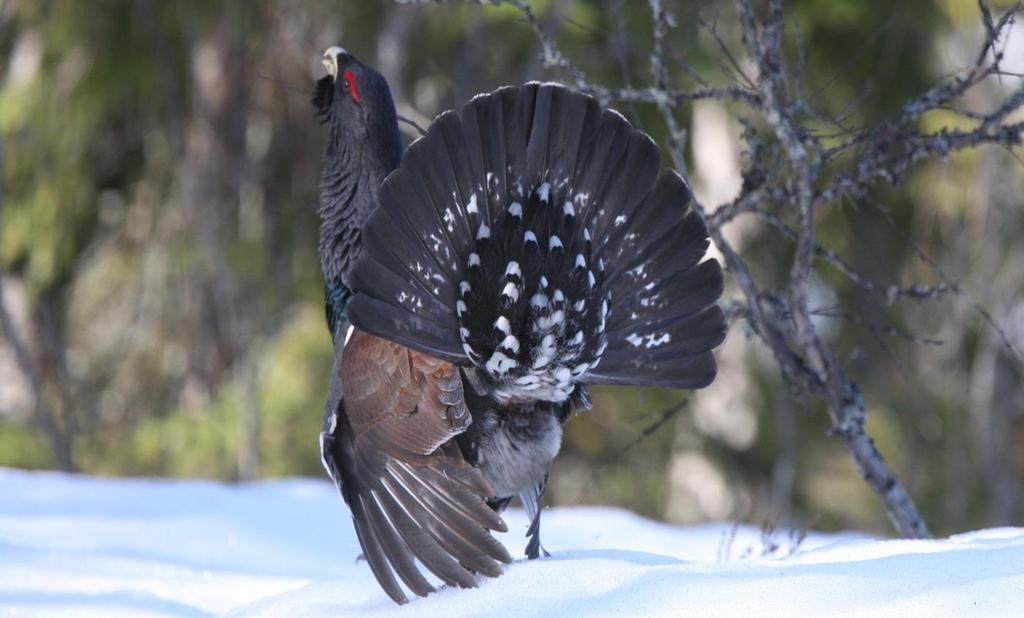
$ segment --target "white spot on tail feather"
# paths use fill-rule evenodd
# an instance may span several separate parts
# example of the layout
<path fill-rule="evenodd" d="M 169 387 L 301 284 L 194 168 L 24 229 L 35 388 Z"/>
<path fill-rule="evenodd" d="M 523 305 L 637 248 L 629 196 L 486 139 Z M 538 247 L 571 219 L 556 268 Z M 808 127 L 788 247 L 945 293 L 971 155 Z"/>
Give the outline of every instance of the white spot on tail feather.
<path fill-rule="evenodd" d="M 648 335 L 647 339 L 648 339 L 645 345 L 648 348 L 654 347 L 658 347 L 667 343 L 671 341 L 671 336 L 669 332 L 665 332 L 658 336 L 653 335 Z"/>
<path fill-rule="evenodd" d="M 518 353 L 520 348 L 520 344 L 518 339 L 512 335 L 507 335 L 504 339 L 500 345 L 500 347 L 510 350 L 514 353 Z"/>
<path fill-rule="evenodd" d="M 517 285 L 512 282 L 508 282 L 502 290 L 502 295 L 508 297 L 513 303 L 518 301 L 519 295 L 519 290 Z"/>
<path fill-rule="evenodd" d="M 639 335 L 635 333 L 631 333 L 625 339 L 635 347 L 643 346 L 648 349 L 661 346 L 671 341 L 671 337 L 670 333 L 665 332 L 658 334 L 653 334 Z"/>
<path fill-rule="evenodd" d="M 542 338 L 539 350 L 535 359 L 532 364 L 532 369 L 539 369 L 547 366 L 554 356 L 555 352 L 555 340 L 554 335 L 549 333 Z"/>
<path fill-rule="evenodd" d="M 495 351 L 486 364 L 486 368 L 491 374 L 501 375 L 506 373 L 512 368 L 518 365 L 517 361 L 507 356 L 502 351 Z"/>
<path fill-rule="evenodd" d="M 431 241 L 432 241 L 433 245 L 433 250 L 436 252 L 440 251 L 442 246 L 442 240 L 437 234 L 431 233 L 428 236 Z"/>
<path fill-rule="evenodd" d="M 544 182 L 538 187 L 537 192 L 538 197 L 539 196 L 540 200 L 546 203 L 549 201 L 549 198 L 551 186 L 548 182 Z"/>

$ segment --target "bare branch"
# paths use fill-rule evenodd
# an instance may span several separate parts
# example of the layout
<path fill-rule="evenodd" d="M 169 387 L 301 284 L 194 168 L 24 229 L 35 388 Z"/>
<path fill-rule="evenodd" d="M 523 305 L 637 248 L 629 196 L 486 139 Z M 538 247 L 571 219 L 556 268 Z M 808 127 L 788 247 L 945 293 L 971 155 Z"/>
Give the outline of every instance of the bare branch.
<path fill-rule="evenodd" d="M 595 83 L 559 48 L 525 0 L 457 0 L 479 4 L 514 7 L 537 36 L 545 67 L 563 72 L 574 86 L 606 103 L 654 104 L 667 127 L 673 166 L 684 172 L 686 135 L 679 117 L 684 105 L 703 99 L 730 105 L 743 129 L 747 163 L 739 196 L 713 209 L 694 203 L 742 296 L 728 306 L 731 320 L 744 319 L 771 352 L 785 379 L 800 392 L 821 396 L 826 401 L 834 435 L 843 442 L 862 477 L 882 500 L 896 530 L 904 536 L 928 536 L 927 528 L 901 483 L 894 476 L 865 430 L 867 408 L 859 388 L 848 377 L 842 363 L 817 331 L 811 316 L 835 317 L 873 331 L 931 346 L 940 342 L 838 308 L 812 309 L 807 305 L 812 273 L 824 263 L 842 273 L 853 285 L 889 305 L 898 300 L 941 300 L 952 294 L 963 296 L 1000 336 L 1003 345 L 1024 361 L 986 309 L 970 298 L 915 246 L 914 250 L 936 275 L 939 283 L 883 284 L 858 272 L 841 256 L 818 242 L 817 219 L 821 211 L 848 199 L 867 198 L 878 185 L 899 185 L 916 164 L 984 145 L 1018 146 L 1024 143 L 1024 122 L 1006 122 L 1024 108 L 1024 84 L 1010 93 L 990 113 L 960 112 L 975 125 L 923 133 L 919 120 L 934 110 L 953 109 L 964 96 L 991 77 L 1008 75 L 999 67 L 1002 55 L 998 45 L 1020 5 L 997 16 L 979 1 L 984 42 L 968 68 L 907 101 L 890 119 L 875 126 L 847 126 L 860 100 L 855 98 L 837 115 L 818 109 L 808 100 L 830 84 L 805 92 L 803 41 L 797 40 L 796 68 L 788 66 L 784 51 L 785 19 L 782 0 L 769 0 L 763 10 L 747 0 L 734 0 L 745 57 L 741 63 L 717 31 L 717 21 L 697 20 L 714 38 L 733 85 L 714 85 L 681 59 L 676 61 L 696 88 L 679 88 L 667 63 L 673 56 L 668 40 L 676 22 L 661 0 L 647 0 L 653 32 L 649 60 L 650 84 L 614 88 Z M 791 268 L 781 294 L 759 283 L 738 249 L 726 240 L 723 228 L 744 213 L 766 221 L 794 244 Z M 756 66 L 756 76 L 750 77 L 742 67 Z"/>

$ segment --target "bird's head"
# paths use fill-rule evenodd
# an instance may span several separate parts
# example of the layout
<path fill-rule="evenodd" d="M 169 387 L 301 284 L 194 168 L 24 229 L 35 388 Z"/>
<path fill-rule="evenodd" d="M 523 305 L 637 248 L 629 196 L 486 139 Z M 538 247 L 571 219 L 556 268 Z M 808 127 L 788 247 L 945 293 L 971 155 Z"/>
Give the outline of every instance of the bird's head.
<path fill-rule="evenodd" d="M 324 51 L 322 62 L 328 74 L 318 81 L 313 101 L 318 116 L 324 123 L 332 123 L 336 128 L 352 137 L 357 138 L 381 125 L 396 122 L 394 105 L 388 84 L 382 75 L 342 48 L 335 46 Z"/>

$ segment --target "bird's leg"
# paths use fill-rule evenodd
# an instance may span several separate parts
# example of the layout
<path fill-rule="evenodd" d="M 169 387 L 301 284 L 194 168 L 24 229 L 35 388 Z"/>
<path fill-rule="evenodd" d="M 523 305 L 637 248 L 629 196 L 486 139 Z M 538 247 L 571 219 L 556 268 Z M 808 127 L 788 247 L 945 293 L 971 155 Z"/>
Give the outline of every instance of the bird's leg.
<path fill-rule="evenodd" d="M 528 530 L 527 535 L 530 539 L 526 549 L 526 557 L 531 560 L 539 558 L 541 554 L 545 557 L 550 557 L 550 553 L 541 545 L 539 532 L 540 526 L 540 511 L 538 511 L 534 517 Z"/>
<path fill-rule="evenodd" d="M 531 518 L 531 522 L 527 532 L 529 540 L 526 550 L 526 557 L 531 560 L 536 559 L 541 556 L 550 557 L 550 553 L 542 547 L 540 540 L 540 522 L 543 505 L 543 496 L 545 492 L 547 480 L 546 473 L 543 480 L 534 487 L 520 495 L 521 501 L 526 508 Z"/>

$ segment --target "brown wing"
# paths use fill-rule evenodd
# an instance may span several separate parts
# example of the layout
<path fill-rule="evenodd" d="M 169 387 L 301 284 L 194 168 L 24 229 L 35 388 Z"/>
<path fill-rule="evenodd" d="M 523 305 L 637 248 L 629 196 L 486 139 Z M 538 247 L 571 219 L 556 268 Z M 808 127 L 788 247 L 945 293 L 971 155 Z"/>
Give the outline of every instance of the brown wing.
<path fill-rule="evenodd" d="M 507 531 L 504 521 L 483 501 L 494 493 L 476 469 L 466 464 L 452 438 L 465 430 L 472 420 L 464 402 L 460 374 L 453 365 L 357 330 L 346 345 L 339 370 L 345 393 L 335 427 L 328 427 L 323 437 L 324 459 L 353 514 L 357 535 L 370 567 L 383 588 L 398 604 L 408 601 L 395 576 L 421 597 L 435 590 L 413 563 L 417 560 L 448 585 L 476 587 L 474 572 L 494 577 L 501 574 L 500 562 L 511 563 L 507 550 L 489 534 L 491 530 Z"/>

